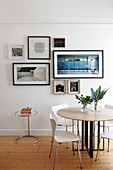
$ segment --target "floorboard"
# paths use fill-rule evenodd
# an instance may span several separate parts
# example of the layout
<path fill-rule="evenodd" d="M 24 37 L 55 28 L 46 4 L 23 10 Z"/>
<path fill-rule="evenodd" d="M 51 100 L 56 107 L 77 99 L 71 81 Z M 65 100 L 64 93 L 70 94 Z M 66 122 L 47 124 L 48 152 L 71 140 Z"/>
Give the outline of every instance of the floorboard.
<path fill-rule="evenodd" d="M 34 144 L 35 138 L 25 138 L 19 139 L 17 145 L 14 141 L 16 137 L 0 137 L 0 170 L 52 170 L 55 152 L 56 146 L 56 141 L 54 144 L 51 158 L 49 158 L 49 152 L 51 144 L 51 137 L 44 136 L 40 136 L 39 138 L 39 142 L 36 144 Z M 95 160 L 96 150 L 94 153 L 94 158 L 89 158 L 89 156 L 87 152 L 82 150 L 81 154 L 83 169 L 86 170 L 113 170 L 113 141 L 110 142 L 110 151 L 108 154 L 107 149 L 107 139 L 105 142 L 105 150 L 99 152 L 99 156 L 97 162 L 95 162 Z M 73 144 L 69 143 L 69 147 L 70 148 L 66 149 L 66 144 L 61 144 L 63 145 L 59 146 L 58 151 L 56 162 L 56 170 L 75 170 L 80 169 L 79 159 L 78 157 L 78 153 L 76 152 L 74 157 L 72 150 L 71 149 L 72 145 Z M 75 146 L 76 148 L 76 143 Z"/>

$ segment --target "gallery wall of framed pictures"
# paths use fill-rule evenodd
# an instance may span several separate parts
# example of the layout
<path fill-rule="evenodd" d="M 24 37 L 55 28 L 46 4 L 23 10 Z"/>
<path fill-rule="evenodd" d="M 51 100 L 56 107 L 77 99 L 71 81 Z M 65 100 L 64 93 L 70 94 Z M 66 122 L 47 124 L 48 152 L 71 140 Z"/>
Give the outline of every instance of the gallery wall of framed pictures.
<path fill-rule="evenodd" d="M 53 46 L 53 94 L 80 94 L 80 81 L 79 79 L 103 78 L 104 76 L 104 65 L 103 50 L 62 50 L 62 48 L 66 47 L 66 38 L 64 37 L 54 37 L 52 40 Z M 43 62 L 44 61 L 50 61 L 51 59 L 51 36 L 28 36 L 27 39 L 27 60 L 29 61 L 34 60 L 32 61 L 42 60 L 42 62 L 36 62 L 36 63 L 31 62 L 19 63 L 12 63 L 13 69 L 13 85 L 50 85 L 50 62 L 48 63 Z M 9 59 L 14 60 L 19 60 L 23 61 L 26 59 L 25 56 L 25 45 L 17 44 L 13 44 L 15 45 L 9 45 Z M 61 49 L 55 50 L 54 51 L 54 47 L 55 48 L 61 48 Z"/>
<path fill-rule="evenodd" d="M 48 62 L 43 62 L 43 61 L 52 59 L 51 58 L 51 37 L 49 36 L 28 36 L 27 39 L 27 47 L 28 55 L 27 59 L 29 60 L 37 61 L 38 60 L 42 60 L 42 62 L 37 62 L 35 63 L 31 62 L 27 62 L 27 60 L 23 63 L 24 62 L 18 63 L 12 63 L 13 81 L 13 85 L 19 85 L 21 86 L 26 85 L 30 85 L 30 86 L 34 85 L 45 86 L 50 85 L 50 63 Z M 15 61 L 18 60 L 23 61 L 23 59 L 26 59 L 25 56 L 25 52 L 24 45 L 9 45 L 9 57 L 10 59 Z"/>

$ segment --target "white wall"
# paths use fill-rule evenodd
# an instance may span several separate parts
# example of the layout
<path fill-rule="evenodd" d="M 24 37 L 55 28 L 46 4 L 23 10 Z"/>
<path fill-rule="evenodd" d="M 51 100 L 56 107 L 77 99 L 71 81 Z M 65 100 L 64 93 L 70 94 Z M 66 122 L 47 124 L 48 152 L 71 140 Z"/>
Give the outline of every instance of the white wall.
<path fill-rule="evenodd" d="M 0 23 L 113 23 L 113 0 L 31 0 L 4 0 L 0 0 Z"/>
<path fill-rule="evenodd" d="M 81 80 L 81 93 L 85 94 L 90 95 L 90 88 L 92 87 L 96 89 L 99 85 L 102 85 L 102 88 L 106 88 L 111 87 L 111 88 L 106 95 L 102 101 L 101 104 L 107 103 L 112 104 L 113 98 L 113 81 L 112 76 L 113 68 L 112 70 L 113 54 L 113 24 L 82 24 L 82 22 L 99 23 L 108 23 L 113 21 L 113 9 L 111 12 L 112 5 L 112 1 L 109 0 L 99 1 L 92 2 L 94 6 L 92 6 L 92 16 L 88 14 L 90 10 L 91 13 L 90 3 L 88 3 L 92 1 L 80 1 L 76 3 L 74 10 L 73 3 L 76 1 L 72 1 L 69 7 L 69 1 L 65 1 L 67 5 L 63 5 L 64 1 L 58 2 L 58 1 L 51 4 L 49 2 L 51 1 L 37 1 L 41 7 L 34 5 L 37 2 L 24 0 L 18 2 L 13 0 L 9 1 L 4 0 L 3 2 L 1 0 L 0 11 L 0 77 L 0 109 L 1 107 L 0 116 L 0 135 L 15 135 L 24 134 L 26 129 L 27 121 L 23 118 L 19 118 L 14 115 L 15 111 L 19 110 L 23 107 L 28 106 L 34 107 L 33 108 L 38 111 L 38 115 L 33 117 L 31 121 L 32 125 L 32 133 L 38 135 L 49 134 L 50 124 L 48 118 L 48 116 L 51 111 L 51 106 L 63 103 L 67 103 L 71 106 L 76 106 L 77 102 L 74 97 L 74 95 L 53 95 L 53 73 L 52 56 L 50 61 L 51 65 L 51 86 L 13 86 L 12 79 L 12 62 L 8 57 L 8 44 L 24 44 L 26 48 L 25 49 L 25 54 L 27 59 L 27 36 L 32 35 L 49 35 L 52 37 L 65 37 L 67 41 L 67 47 L 64 49 L 87 50 L 100 50 L 100 49 L 104 50 L 104 79 L 89 79 Z M 26 62 L 41 62 L 39 61 L 30 61 L 26 59 L 25 63 Z M 66 13 L 65 9 L 69 9 L 68 14 Z M 81 24 L 76 24 L 79 20 Z M 108 13 L 104 14 L 105 9 Z M 20 13 L 20 7 L 23 10 Z M 57 12 L 58 8 L 60 9 L 58 14 Z M 58 15 L 62 12 L 62 16 Z M 77 11 L 77 16 L 74 12 Z M 35 2 L 33 4 L 29 2 Z M 44 12 L 42 9 L 44 6 Z M 51 14 L 49 9 L 51 8 Z M 51 54 L 53 49 L 51 48 Z M 8 3 L 6 6 L 6 2 Z M 72 7 L 72 11 L 70 7 Z"/>

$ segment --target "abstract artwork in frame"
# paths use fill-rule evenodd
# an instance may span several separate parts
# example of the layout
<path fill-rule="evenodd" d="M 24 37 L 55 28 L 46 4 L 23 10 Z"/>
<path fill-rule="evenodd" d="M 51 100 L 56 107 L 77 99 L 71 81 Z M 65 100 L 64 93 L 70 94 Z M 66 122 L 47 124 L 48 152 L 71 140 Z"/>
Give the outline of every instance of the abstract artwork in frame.
<path fill-rule="evenodd" d="M 13 63 L 13 85 L 50 85 L 50 63 Z"/>
<path fill-rule="evenodd" d="M 53 77 L 56 79 L 64 79 L 89 78 L 103 78 L 104 76 L 104 72 L 103 55 L 103 50 L 54 50 L 53 53 Z"/>
<path fill-rule="evenodd" d="M 80 80 L 76 80 L 78 79 L 74 80 L 67 80 L 67 93 L 69 94 L 73 94 L 71 95 L 76 94 L 80 94 Z"/>
<path fill-rule="evenodd" d="M 53 93 L 56 94 L 66 94 L 66 80 L 53 80 Z"/>
<path fill-rule="evenodd" d="M 28 59 L 41 60 L 48 60 L 50 59 L 51 51 L 51 40 L 50 36 L 28 36 Z"/>
<path fill-rule="evenodd" d="M 56 48 L 65 48 L 65 38 L 53 38 L 53 47 Z"/>
<path fill-rule="evenodd" d="M 9 45 L 9 58 L 13 60 L 18 60 L 25 59 L 24 50 L 24 45 Z"/>

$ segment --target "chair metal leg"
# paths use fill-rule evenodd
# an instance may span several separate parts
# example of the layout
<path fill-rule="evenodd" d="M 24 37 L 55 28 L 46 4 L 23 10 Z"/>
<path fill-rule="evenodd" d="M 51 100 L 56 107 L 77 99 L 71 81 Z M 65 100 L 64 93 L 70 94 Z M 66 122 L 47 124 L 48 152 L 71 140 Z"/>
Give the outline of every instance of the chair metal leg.
<path fill-rule="evenodd" d="M 51 142 L 51 145 L 49 157 L 51 157 L 52 147 L 53 147 L 54 137 Z"/>
<path fill-rule="evenodd" d="M 95 161 L 97 161 L 98 151 L 99 153 L 100 143 L 102 138 L 100 138 L 100 139 L 97 152 L 96 156 Z"/>
<path fill-rule="evenodd" d="M 66 143 L 66 147 L 68 150 L 68 143 Z M 66 127 L 66 133 L 68 130 L 67 125 Z"/>
<path fill-rule="evenodd" d="M 109 149 L 110 139 L 108 139 L 108 148 L 107 152 L 109 152 Z"/>
<path fill-rule="evenodd" d="M 109 146 L 110 140 L 108 138 L 108 148 L 107 152 L 109 152 Z M 109 125 L 108 127 L 108 132 L 109 130 Z"/>
<path fill-rule="evenodd" d="M 79 147 L 79 142 L 78 140 L 77 145 L 79 156 L 80 163 L 80 167 L 82 170 L 82 165 L 80 152 Z"/>
<path fill-rule="evenodd" d="M 54 161 L 53 170 L 55 169 L 55 166 L 57 153 L 58 146 L 61 144 L 59 143 L 58 145 L 57 143 L 56 150 Z"/>

